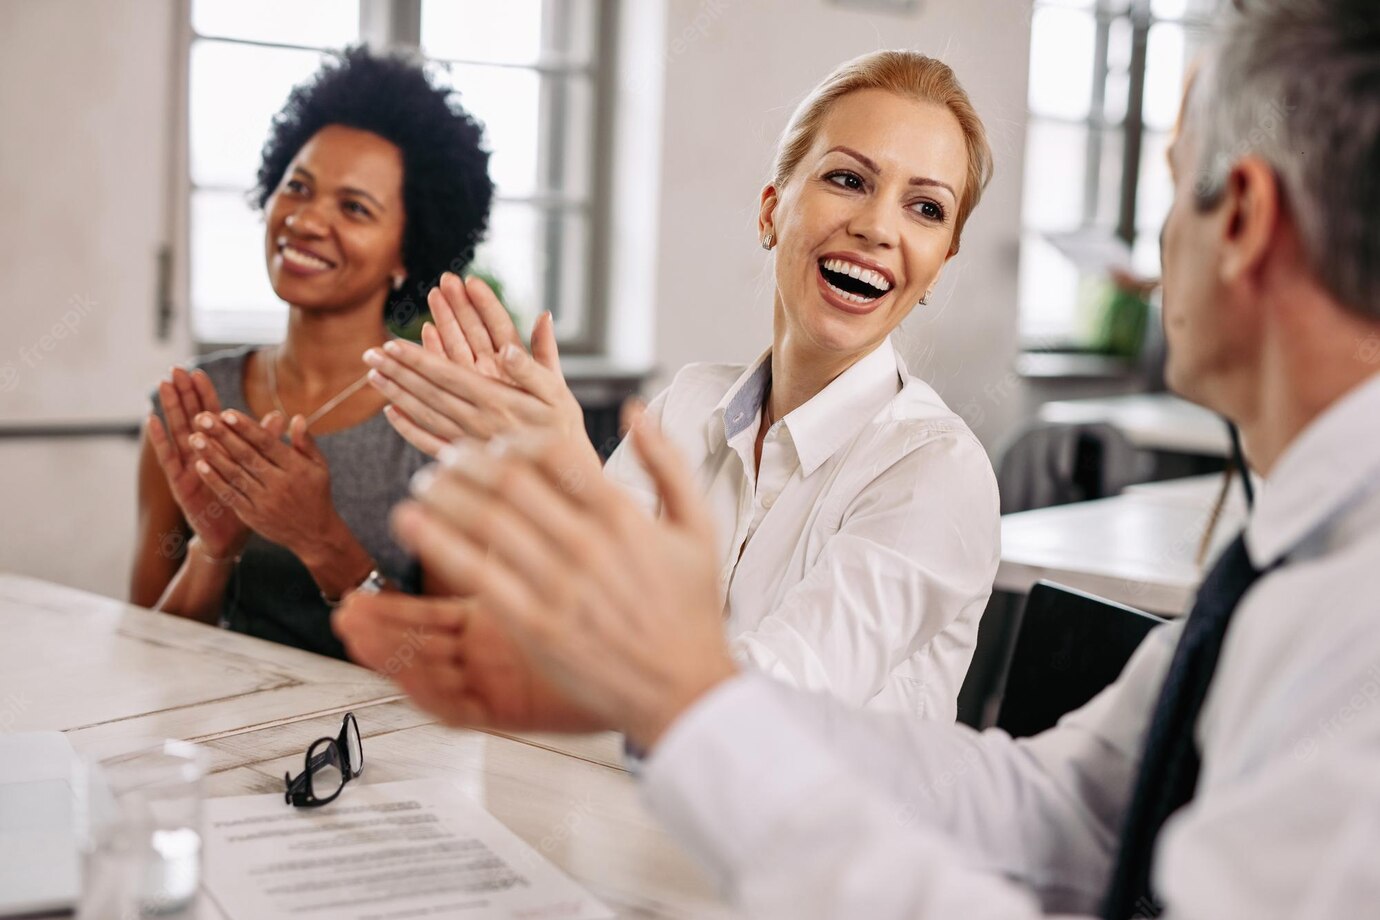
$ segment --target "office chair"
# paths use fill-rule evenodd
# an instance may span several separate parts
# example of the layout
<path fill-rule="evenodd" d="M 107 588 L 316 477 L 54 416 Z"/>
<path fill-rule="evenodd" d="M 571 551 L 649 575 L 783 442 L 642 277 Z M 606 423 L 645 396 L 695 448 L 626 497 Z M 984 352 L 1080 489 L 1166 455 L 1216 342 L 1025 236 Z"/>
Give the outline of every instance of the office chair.
<path fill-rule="evenodd" d="M 1007 675 L 995 725 L 1015 737 L 1031 736 L 1055 725 L 1060 717 L 1088 702 L 1117 677 L 1146 634 L 1165 619 L 1088 594 L 1041 581 L 1029 593 Z"/>

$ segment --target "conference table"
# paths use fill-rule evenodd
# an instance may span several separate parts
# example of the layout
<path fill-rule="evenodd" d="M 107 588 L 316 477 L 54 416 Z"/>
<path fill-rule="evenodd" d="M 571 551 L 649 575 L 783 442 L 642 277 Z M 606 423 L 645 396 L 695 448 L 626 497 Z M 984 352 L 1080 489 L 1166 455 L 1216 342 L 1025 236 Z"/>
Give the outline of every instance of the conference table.
<path fill-rule="evenodd" d="M 180 739 L 201 745 L 208 757 L 207 797 L 283 792 L 283 773 L 300 771 L 303 753 L 311 740 L 338 733 L 343 712 L 354 711 L 362 733 L 367 767 L 359 782 L 374 783 L 442 777 L 455 782 L 496 818 L 623 918 L 709 918 L 734 916 L 716 896 L 706 875 L 682 852 L 645 809 L 621 758 L 621 738 L 611 733 L 581 736 L 485 732 L 448 728 L 411 706 L 386 679 L 358 666 L 27 577 L 0 574 L 0 732 L 61 730 L 81 756 L 103 758 L 140 750 L 161 739 Z M 202 897 L 201 920 L 245 920 L 227 917 Z"/>
<path fill-rule="evenodd" d="M 1189 611 L 1206 566 L 1245 523 L 1247 510 L 1240 482 L 1233 482 L 1221 514 L 1214 523 L 1211 515 L 1223 482 L 1221 473 L 1130 486 L 1118 496 L 1003 515 L 1001 557 L 994 588 L 1023 595 L 1039 580 L 1048 580 L 1164 616 L 1179 616 Z M 1208 551 L 1199 558 L 1205 533 Z"/>

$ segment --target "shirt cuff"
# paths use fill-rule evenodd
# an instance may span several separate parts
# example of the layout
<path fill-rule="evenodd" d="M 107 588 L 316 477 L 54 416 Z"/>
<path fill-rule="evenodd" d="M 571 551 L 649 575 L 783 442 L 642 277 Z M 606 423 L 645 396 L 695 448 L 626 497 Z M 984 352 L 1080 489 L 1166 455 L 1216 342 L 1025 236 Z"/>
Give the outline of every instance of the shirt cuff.
<path fill-rule="evenodd" d="M 843 769 L 819 738 L 798 722 L 784 687 L 760 674 L 746 673 L 722 683 L 701 698 L 671 726 L 641 767 L 639 777 L 649 809 L 724 883 L 739 875 L 756 853 L 769 846 L 774 826 L 843 778 Z"/>

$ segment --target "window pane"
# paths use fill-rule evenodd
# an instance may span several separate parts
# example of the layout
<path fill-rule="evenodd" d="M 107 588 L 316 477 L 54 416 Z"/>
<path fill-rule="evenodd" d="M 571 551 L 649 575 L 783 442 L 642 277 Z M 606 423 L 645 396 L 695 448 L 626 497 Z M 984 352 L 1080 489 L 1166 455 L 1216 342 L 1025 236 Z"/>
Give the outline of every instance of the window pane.
<path fill-rule="evenodd" d="M 500 4 L 487 0 L 423 0 L 421 14 L 421 48 L 427 56 L 458 60 L 530 64 L 539 61 L 542 44 L 542 0 L 504 0 Z"/>
<path fill-rule="evenodd" d="M 545 190 L 584 201 L 589 194 L 593 168 L 595 104 L 593 82 L 585 76 L 547 74 L 542 77 L 543 92 L 547 93 L 552 110 L 547 124 L 552 136 L 544 137 L 538 165 L 539 173 L 538 186 Z"/>
<path fill-rule="evenodd" d="M 196 34 L 256 41 L 336 48 L 357 41 L 359 33 L 359 0 L 223 0 L 194 0 L 192 7 L 192 25 Z"/>
<path fill-rule="evenodd" d="M 287 310 L 274 294 L 268 281 L 264 252 L 264 227 L 259 215 L 248 206 L 240 193 L 196 191 L 191 195 L 190 273 L 195 335 L 200 339 L 226 339 L 225 324 L 239 322 L 250 325 L 254 323 L 280 323 Z M 228 316 L 213 315 L 223 312 Z"/>
<path fill-rule="evenodd" d="M 559 252 L 556 276 L 551 279 L 552 287 L 547 292 L 546 308 L 552 311 L 558 337 L 567 338 L 578 335 L 587 327 L 586 304 L 589 257 L 589 244 L 588 219 L 584 212 L 578 211 L 548 212 L 547 221 L 549 251 Z"/>
<path fill-rule="evenodd" d="M 570 63 L 589 63 L 593 58 L 596 45 L 598 28 L 598 0 L 546 0 L 546 17 L 543 32 L 544 55 L 558 61 Z"/>
<path fill-rule="evenodd" d="M 1107 62 L 1110 69 L 1125 71 L 1129 69 L 1131 62 L 1133 38 L 1133 29 L 1129 18 L 1123 17 L 1118 17 L 1108 22 L 1108 45 Z"/>
<path fill-rule="evenodd" d="M 1019 288 L 1021 336 L 1029 345 L 1038 340 L 1050 345 L 1071 340 L 1075 337 L 1079 275 L 1074 265 L 1038 234 L 1026 233 L 1022 239 L 1019 276 Z"/>
<path fill-rule="evenodd" d="M 1143 139 L 1141 160 L 1137 191 L 1137 225 L 1139 231 L 1157 234 L 1172 204 L 1174 191 L 1166 157 L 1170 136 L 1162 133 L 1147 133 Z"/>
<path fill-rule="evenodd" d="M 1094 213 L 1093 222 L 1100 227 L 1113 228 L 1117 225 L 1119 217 L 1124 150 L 1124 137 L 1120 130 L 1110 130 L 1102 133 L 1099 165 L 1098 188 L 1098 199 Z"/>
<path fill-rule="evenodd" d="M 1130 88 L 1129 74 L 1123 70 L 1118 72 L 1109 72 L 1106 79 L 1103 112 L 1104 122 L 1109 125 L 1118 126 L 1123 124 L 1126 114 Z"/>
<path fill-rule="evenodd" d="M 1171 128 L 1176 120 L 1182 98 L 1186 60 L 1183 28 L 1177 24 L 1162 23 L 1151 26 L 1148 36 L 1144 99 L 1144 121 L 1149 128 L 1165 130 Z"/>
<path fill-rule="evenodd" d="M 496 202 L 492 209 L 486 241 L 478 248 L 474 261 L 474 269 L 496 277 L 503 287 L 503 300 L 510 311 L 522 318 L 524 326 L 530 326 L 530 322 L 544 308 L 540 284 L 545 272 L 544 243 L 539 208 L 525 203 Z"/>
<path fill-rule="evenodd" d="M 1031 119 L 1027 135 L 1026 164 L 1023 198 L 1023 223 L 1028 228 L 1046 231 L 1071 230 L 1083 222 L 1085 171 L 1088 130 L 1085 126 L 1040 121 Z"/>
<path fill-rule="evenodd" d="M 1153 232 L 1146 232 L 1139 234 L 1133 247 L 1132 258 L 1133 266 L 1137 275 L 1143 278 L 1152 279 L 1161 277 L 1161 271 L 1158 228 Z"/>
<path fill-rule="evenodd" d="M 309 78 L 320 66 L 324 57 L 315 52 L 259 47 L 212 41 L 196 41 L 191 49 L 189 107 L 190 135 L 190 171 L 193 184 L 244 187 L 253 185 L 261 150 L 269 130 L 272 116 L 282 107 L 292 86 Z"/>
<path fill-rule="evenodd" d="M 1050 7 L 1037 9 L 1032 20 L 1032 38 L 1029 93 L 1030 107 L 1033 112 L 1053 117 L 1086 119 L 1091 107 L 1095 32 L 1095 22 L 1092 16 L 1080 11 Z"/>
<path fill-rule="evenodd" d="M 539 110 L 540 75 L 533 70 L 477 65 L 449 65 L 449 83 L 458 91 L 461 104 L 485 125 L 487 145 L 493 154 L 490 160 L 490 174 L 500 194 L 509 197 L 534 195 L 539 187 L 537 169 L 540 133 Z"/>
<path fill-rule="evenodd" d="M 1152 0 L 1151 7 L 1152 14 L 1155 18 L 1166 19 L 1198 18 L 1211 17 L 1219 6 L 1219 0 Z"/>

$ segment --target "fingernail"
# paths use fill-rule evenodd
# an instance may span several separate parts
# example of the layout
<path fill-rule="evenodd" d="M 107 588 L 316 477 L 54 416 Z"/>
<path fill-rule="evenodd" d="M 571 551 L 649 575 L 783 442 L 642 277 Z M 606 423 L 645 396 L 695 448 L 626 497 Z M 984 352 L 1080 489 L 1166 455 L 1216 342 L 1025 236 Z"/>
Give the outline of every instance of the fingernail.
<path fill-rule="evenodd" d="M 386 351 L 391 354 L 396 354 L 400 349 L 400 345 L 396 342 L 391 340 L 384 343 L 382 347 Z"/>
<path fill-rule="evenodd" d="M 209 464 L 204 461 L 197 461 L 196 467 L 199 472 L 203 474 L 210 474 L 211 470 Z"/>
<path fill-rule="evenodd" d="M 379 353 L 377 349 L 371 348 L 363 352 L 363 359 L 366 364 L 375 367 L 380 366 L 383 362 L 383 356 Z"/>
<path fill-rule="evenodd" d="M 221 417 L 226 424 L 232 426 L 237 425 L 237 416 L 231 411 L 227 411 L 222 413 Z"/>
<path fill-rule="evenodd" d="M 210 430 L 214 427 L 214 421 L 212 416 L 208 413 L 203 413 L 198 416 L 198 423 L 203 429 Z"/>
<path fill-rule="evenodd" d="M 195 434 L 190 437 L 189 441 L 194 448 L 199 449 L 204 449 L 206 445 L 206 440 L 201 434 Z"/>
<path fill-rule="evenodd" d="M 418 495 L 422 495 L 429 489 L 435 478 L 435 471 L 433 466 L 429 465 L 417 471 L 412 477 L 410 481 L 410 489 L 413 494 Z"/>
<path fill-rule="evenodd" d="M 381 382 L 386 378 L 376 369 L 372 369 L 368 372 L 367 376 L 370 381 L 376 383 Z"/>
<path fill-rule="evenodd" d="M 462 451 L 454 444 L 449 444 L 441 449 L 438 453 L 437 458 L 438 462 L 448 468 L 452 468 L 458 465 Z"/>

